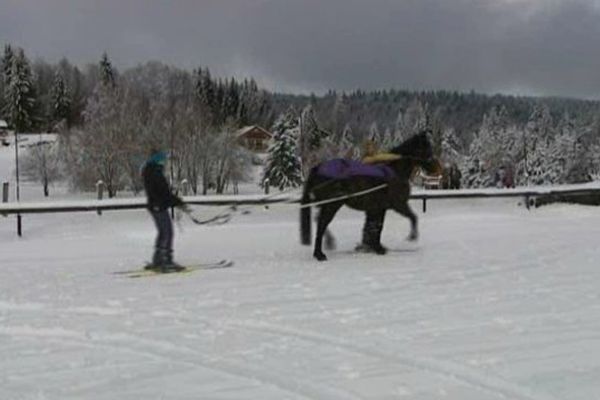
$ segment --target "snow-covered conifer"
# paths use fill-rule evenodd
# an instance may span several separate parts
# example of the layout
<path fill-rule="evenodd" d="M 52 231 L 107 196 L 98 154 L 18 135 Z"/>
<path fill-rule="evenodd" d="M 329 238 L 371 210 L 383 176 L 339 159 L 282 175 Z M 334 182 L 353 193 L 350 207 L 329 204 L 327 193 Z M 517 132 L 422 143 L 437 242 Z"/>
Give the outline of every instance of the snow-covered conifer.
<path fill-rule="evenodd" d="M 52 114 L 53 120 L 57 122 L 65 119 L 69 125 L 69 117 L 71 113 L 71 102 L 70 95 L 63 76 L 60 71 L 57 71 L 52 89 Z"/>
<path fill-rule="evenodd" d="M 31 71 L 29 63 L 22 49 L 19 49 L 11 59 L 9 74 L 9 78 L 5 90 L 5 95 L 4 114 L 17 132 L 24 132 L 33 125 L 33 117 L 35 105 L 35 93 L 33 88 Z"/>
<path fill-rule="evenodd" d="M 455 129 L 449 128 L 444 130 L 442 135 L 441 152 L 441 160 L 446 163 L 460 163 L 461 159 L 460 150 L 461 147 L 454 130 Z"/>
<path fill-rule="evenodd" d="M 268 156 L 261 183 L 264 187 L 268 179 L 268 184 L 283 190 L 289 187 L 295 187 L 300 186 L 302 182 L 301 173 L 301 165 L 297 155 L 297 120 L 292 113 L 288 112 L 285 114 L 281 115 L 274 125 L 272 130 L 274 135 L 272 143 L 268 151 Z"/>
<path fill-rule="evenodd" d="M 338 157 L 352 159 L 358 159 L 360 156 L 358 147 L 356 146 L 352 131 L 352 130 L 349 124 L 346 124 L 341 134 L 340 138 L 338 142 Z"/>
<path fill-rule="evenodd" d="M 100 64 L 100 76 L 101 82 L 105 85 L 110 87 L 114 87 L 116 83 L 115 75 L 111 61 L 110 61 L 106 52 L 104 52 L 101 59 Z"/>

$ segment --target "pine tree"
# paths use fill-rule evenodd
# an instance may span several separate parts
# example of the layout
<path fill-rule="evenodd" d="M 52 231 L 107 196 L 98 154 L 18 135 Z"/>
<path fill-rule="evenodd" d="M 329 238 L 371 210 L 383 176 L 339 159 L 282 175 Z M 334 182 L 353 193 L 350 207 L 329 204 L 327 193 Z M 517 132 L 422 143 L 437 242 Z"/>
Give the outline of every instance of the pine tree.
<path fill-rule="evenodd" d="M 346 95 L 338 95 L 333 92 L 330 96 L 334 96 L 334 101 L 332 110 L 331 115 L 331 123 L 330 127 L 332 132 L 335 134 L 339 134 L 348 121 L 349 119 L 349 108 L 348 99 Z"/>
<path fill-rule="evenodd" d="M 87 98 L 91 89 L 86 86 L 85 79 L 79 68 L 70 64 L 69 61 L 63 58 L 59 63 L 57 70 L 61 74 L 68 89 L 70 104 L 70 112 L 67 121 L 69 125 L 81 125 L 83 117 L 83 112 Z"/>
<path fill-rule="evenodd" d="M 201 108 L 206 116 L 209 124 L 215 124 L 214 119 L 218 108 L 215 102 L 215 86 L 208 68 L 204 71 L 200 68 L 199 68 L 196 75 L 196 94 L 200 103 Z"/>
<path fill-rule="evenodd" d="M 226 114 L 223 106 L 224 104 L 224 100 L 226 96 L 226 88 L 221 79 L 219 79 L 215 86 L 215 93 L 213 105 L 212 109 L 213 113 L 214 125 L 220 125 L 224 122 L 226 118 Z"/>
<path fill-rule="evenodd" d="M 409 106 L 403 116 L 403 122 L 397 121 L 397 127 L 403 131 L 397 134 L 403 138 L 407 138 L 430 127 L 430 119 L 427 105 L 423 105 L 419 99 L 415 99 Z"/>
<path fill-rule="evenodd" d="M 527 185 L 532 184 L 543 184 L 548 183 L 547 169 L 545 164 L 550 153 L 551 139 L 554 137 L 553 124 L 547 105 L 536 105 L 522 133 L 521 148 L 517 163 L 517 179 L 518 183 Z"/>
<path fill-rule="evenodd" d="M 490 175 L 486 168 L 487 164 L 484 158 L 485 142 L 485 131 L 480 130 L 473 139 L 470 145 L 468 154 L 464 161 L 462 168 L 462 173 L 464 182 L 467 187 L 482 187 L 489 186 L 493 183 Z"/>
<path fill-rule="evenodd" d="M 405 126 L 405 120 L 404 113 L 400 109 L 396 118 L 394 126 L 394 140 L 400 143 L 407 139 L 409 135 Z"/>
<path fill-rule="evenodd" d="M 503 164 L 503 160 L 505 156 L 502 146 L 502 139 L 504 135 L 505 120 L 504 119 L 503 111 L 494 107 L 483 116 L 483 120 L 475 137 L 471 143 L 463 168 L 463 174 L 467 186 L 472 187 L 491 186 L 494 182 L 494 176 L 496 172 Z"/>
<path fill-rule="evenodd" d="M 331 142 L 325 149 L 325 141 L 330 134 L 320 128 L 313 109 L 310 104 L 305 107 L 300 116 L 299 121 L 299 133 L 298 142 L 300 158 L 302 167 L 303 176 L 305 176 L 314 165 L 321 161 L 325 154 L 334 151 L 330 148 Z"/>
<path fill-rule="evenodd" d="M 264 91 L 259 89 L 255 79 L 251 79 L 248 83 L 247 91 L 245 96 L 244 105 L 247 122 L 245 123 L 261 124 L 270 123 L 271 104 L 270 103 L 270 95 Z"/>
<path fill-rule="evenodd" d="M 223 91 L 220 108 L 222 116 L 222 121 L 226 121 L 231 114 L 231 106 L 232 102 L 230 88 L 226 78 L 223 84 Z"/>
<path fill-rule="evenodd" d="M 65 120 L 68 126 L 70 126 L 71 105 L 71 101 L 68 88 L 60 71 L 56 71 L 54 83 L 52 90 L 52 101 L 53 105 L 52 114 L 52 119 L 57 122 L 60 121 Z"/>
<path fill-rule="evenodd" d="M 360 158 L 359 149 L 355 144 L 351 128 L 349 124 L 346 124 L 341 134 L 340 139 L 338 143 L 338 156 L 343 158 L 352 159 L 356 159 Z"/>
<path fill-rule="evenodd" d="M 203 95 L 203 71 L 201 67 L 196 70 L 193 71 L 194 83 L 194 87 L 196 99 L 201 103 L 202 103 Z"/>
<path fill-rule="evenodd" d="M 383 135 L 382 136 L 380 145 L 380 149 L 384 151 L 393 147 L 397 145 L 395 142 L 394 136 L 390 127 L 386 128 Z"/>
<path fill-rule="evenodd" d="M 323 139 L 327 138 L 328 133 L 320 128 L 316 118 L 312 105 L 306 106 L 301 115 L 301 129 L 300 136 L 307 141 L 308 151 L 316 151 L 321 147 Z"/>
<path fill-rule="evenodd" d="M 250 82 L 245 78 L 239 90 L 239 102 L 237 112 L 237 119 L 239 122 L 240 126 L 245 126 L 250 124 L 251 122 L 250 112 L 252 111 L 252 106 L 254 102 L 254 96 L 257 94 L 252 91 L 250 84 Z"/>
<path fill-rule="evenodd" d="M 456 136 L 454 129 L 450 128 L 444 130 L 442 136 L 441 150 L 441 154 L 440 159 L 445 163 L 460 163 L 461 159 L 460 149 L 461 147 Z"/>
<path fill-rule="evenodd" d="M 239 86 L 233 77 L 231 79 L 228 87 L 227 106 L 227 116 L 232 119 L 237 120 L 238 114 L 238 110 L 240 102 L 240 95 Z"/>
<path fill-rule="evenodd" d="M 35 106 L 35 93 L 33 89 L 31 69 L 23 50 L 19 49 L 12 59 L 8 74 L 9 78 L 5 90 L 5 96 L 4 113 L 7 117 L 10 123 L 17 132 L 24 132 L 33 126 L 33 117 Z"/>
<path fill-rule="evenodd" d="M 261 184 L 264 187 L 267 183 L 267 179 L 269 185 L 277 187 L 281 190 L 289 187 L 293 188 L 301 185 L 302 181 L 301 174 L 301 166 L 297 154 L 297 120 L 292 113 L 289 112 L 279 117 L 272 129 L 274 134 L 273 141 L 268 151 L 268 156 Z"/>
<path fill-rule="evenodd" d="M 430 138 L 432 145 L 434 157 L 440 158 L 442 154 L 442 150 L 443 138 L 444 133 L 443 124 L 441 120 L 441 110 L 439 109 L 434 113 L 433 117 L 427 117 L 428 122 L 424 129 L 428 129 L 430 133 Z"/>
<path fill-rule="evenodd" d="M 14 52 L 11 45 L 7 44 L 4 49 L 4 55 L 2 61 L 2 66 L 3 80 L 5 85 L 9 85 L 11 69 L 14 56 Z"/>
<path fill-rule="evenodd" d="M 6 91 L 9 83 L 10 77 L 10 71 L 14 54 L 13 50 L 10 44 L 6 44 L 4 50 L 4 54 L 0 62 L 0 114 L 4 108 L 4 103 L 6 95 Z"/>
<path fill-rule="evenodd" d="M 373 121 L 370 126 L 367 139 L 372 141 L 373 142 L 379 147 L 381 144 L 382 138 L 376 121 Z"/>
<path fill-rule="evenodd" d="M 589 127 L 577 126 L 575 122 L 568 113 L 565 113 L 557 126 L 555 139 L 552 148 L 551 168 L 556 178 L 553 182 L 566 183 L 577 183 L 586 182 L 590 180 L 595 171 L 595 162 L 598 139 L 598 135 L 593 126 Z"/>
<path fill-rule="evenodd" d="M 116 84 L 115 76 L 111 61 L 110 61 L 106 52 L 104 52 L 101 59 L 100 64 L 100 78 L 103 85 L 110 87 L 114 87 Z"/>

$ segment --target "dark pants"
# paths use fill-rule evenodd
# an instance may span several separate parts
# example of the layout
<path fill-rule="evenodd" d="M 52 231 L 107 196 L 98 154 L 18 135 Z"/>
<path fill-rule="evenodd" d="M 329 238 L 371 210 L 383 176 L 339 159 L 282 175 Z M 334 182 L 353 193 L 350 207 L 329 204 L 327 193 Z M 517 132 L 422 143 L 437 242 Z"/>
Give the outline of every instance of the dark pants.
<path fill-rule="evenodd" d="M 150 211 L 158 231 L 158 234 L 155 243 L 155 250 L 153 258 L 153 264 L 157 265 L 161 264 L 172 263 L 173 229 L 172 222 L 168 210 L 156 211 L 152 210 Z"/>
<path fill-rule="evenodd" d="M 365 223 L 363 229 L 362 240 L 362 244 L 374 249 L 381 247 L 381 235 L 383 228 L 386 210 L 379 210 L 377 211 L 370 211 L 366 212 L 366 218 Z"/>

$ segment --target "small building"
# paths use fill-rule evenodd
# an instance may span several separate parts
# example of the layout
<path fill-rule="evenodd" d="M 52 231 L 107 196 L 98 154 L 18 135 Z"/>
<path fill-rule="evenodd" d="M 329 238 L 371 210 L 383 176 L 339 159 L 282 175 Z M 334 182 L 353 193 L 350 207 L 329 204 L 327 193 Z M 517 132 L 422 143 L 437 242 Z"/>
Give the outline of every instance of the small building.
<path fill-rule="evenodd" d="M 0 119 L 0 143 L 5 146 L 9 146 L 9 141 L 8 136 L 9 134 L 7 121 Z"/>
<path fill-rule="evenodd" d="M 252 151 L 257 153 L 264 152 L 268 149 L 270 141 L 273 135 L 262 127 L 255 125 L 251 126 L 247 126 L 238 130 L 237 135 L 237 141 L 243 146 Z"/>
<path fill-rule="evenodd" d="M 4 136 L 8 135 L 8 125 L 6 121 L 1 119 L 0 120 L 0 136 Z"/>

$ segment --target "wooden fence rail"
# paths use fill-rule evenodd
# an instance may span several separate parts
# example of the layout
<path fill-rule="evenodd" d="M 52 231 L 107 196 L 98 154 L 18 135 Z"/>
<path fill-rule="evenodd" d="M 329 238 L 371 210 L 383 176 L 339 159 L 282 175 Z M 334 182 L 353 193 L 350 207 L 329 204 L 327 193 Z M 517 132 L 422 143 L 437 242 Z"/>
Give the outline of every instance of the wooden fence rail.
<path fill-rule="evenodd" d="M 412 193 L 411 200 L 421 200 L 423 212 L 427 212 L 427 200 L 464 199 L 521 198 L 525 200 L 524 204 L 529 208 L 538 197 L 565 196 L 600 196 L 600 183 L 596 182 L 592 184 L 508 189 L 474 189 L 452 190 L 417 190 Z M 82 200 L 47 202 L 36 202 L 0 203 L 0 215 L 51 213 L 94 211 L 92 212 L 142 209 L 146 207 L 146 199 L 142 196 L 135 198 L 112 199 L 98 200 Z M 234 195 L 212 196 L 184 196 L 185 202 L 191 205 L 208 206 L 240 206 L 267 205 L 277 203 L 299 203 L 301 195 L 297 194 L 267 195 Z"/>
<path fill-rule="evenodd" d="M 595 184 L 577 185 L 570 185 L 551 187 L 543 187 L 508 189 L 473 189 L 451 190 L 415 190 L 411 195 L 412 200 L 430 200 L 480 198 L 528 198 L 533 199 L 540 196 L 563 195 L 600 195 L 600 183 Z M 16 214 L 78 212 L 104 210 L 108 211 L 113 210 L 144 209 L 146 202 L 145 198 L 142 196 L 134 198 L 95 200 L 86 200 L 31 202 L 17 202 L 0 203 L 0 215 Z M 185 202 L 191 205 L 215 206 L 264 205 L 283 202 L 298 203 L 300 198 L 299 194 L 277 195 L 268 196 L 261 194 L 257 195 L 231 195 L 209 196 L 184 196 Z"/>

